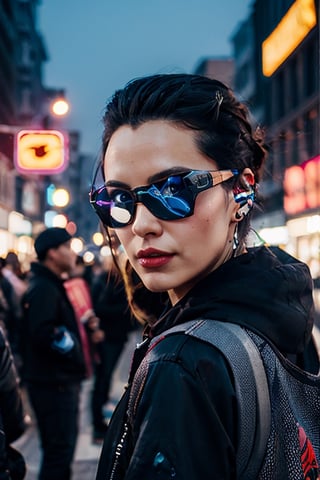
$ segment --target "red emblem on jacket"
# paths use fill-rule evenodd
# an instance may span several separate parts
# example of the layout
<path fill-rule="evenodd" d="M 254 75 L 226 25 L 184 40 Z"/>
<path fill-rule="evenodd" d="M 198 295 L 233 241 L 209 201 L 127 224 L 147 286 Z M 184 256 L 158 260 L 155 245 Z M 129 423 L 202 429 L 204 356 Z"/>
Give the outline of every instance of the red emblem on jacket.
<path fill-rule="evenodd" d="M 315 454 L 312 445 L 303 428 L 298 425 L 299 435 L 299 440 L 301 452 L 301 463 L 304 476 L 304 480 L 320 480 L 319 472 L 319 468 Z"/>

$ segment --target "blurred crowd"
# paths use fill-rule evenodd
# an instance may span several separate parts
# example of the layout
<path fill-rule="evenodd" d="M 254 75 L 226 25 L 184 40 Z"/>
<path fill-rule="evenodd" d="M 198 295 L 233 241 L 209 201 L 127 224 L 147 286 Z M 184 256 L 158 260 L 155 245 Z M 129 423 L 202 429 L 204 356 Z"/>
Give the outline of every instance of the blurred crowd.
<path fill-rule="evenodd" d="M 16 252 L 10 251 L 5 258 L 1 258 L 0 269 L 0 330 L 8 346 L 14 370 L 16 392 L 20 400 L 24 426 L 15 437 L 5 441 L 6 451 L 15 439 L 24 433 L 28 423 L 28 414 L 34 415 L 41 439 L 42 459 L 39 468 L 39 479 L 47 480 L 51 478 L 71 479 L 71 467 L 77 435 L 79 393 L 83 379 L 93 378 L 91 396 L 88 402 L 92 424 L 92 443 L 101 444 L 108 427 L 104 407 L 108 403 L 113 373 L 129 335 L 138 325 L 130 313 L 124 286 L 113 264 L 111 255 L 103 260 L 96 258 L 90 264 L 86 264 L 82 257 L 71 251 L 69 237 L 64 231 L 58 232 L 61 237 L 55 237 L 56 232 L 48 229 L 38 243 L 37 258 L 28 271 L 23 271 Z M 56 432 L 57 437 L 61 436 L 57 425 L 61 419 L 67 444 L 58 446 L 51 440 Z M 0 478 L 11 479 L 7 460 L 4 468 L 9 472 L 7 477 L 2 477 L 0 464 Z M 48 421 L 48 408 L 57 410 Z M 17 480 L 24 477 L 26 468 L 22 468 Z M 65 457 L 64 465 L 59 465 L 57 459 Z M 73 418 L 73 424 L 66 425 L 66 421 Z M 23 459 L 17 451 L 18 460 L 23 463 Z M 52 332 L 48 330 L 50 323 L 54 326 Z M 65 405 L 69 405 L 69 414 L 65 409 Z M 81 372 L 81 361 L 85 370 Z M 71 416 L 70 409 L 75 413 Z"/>

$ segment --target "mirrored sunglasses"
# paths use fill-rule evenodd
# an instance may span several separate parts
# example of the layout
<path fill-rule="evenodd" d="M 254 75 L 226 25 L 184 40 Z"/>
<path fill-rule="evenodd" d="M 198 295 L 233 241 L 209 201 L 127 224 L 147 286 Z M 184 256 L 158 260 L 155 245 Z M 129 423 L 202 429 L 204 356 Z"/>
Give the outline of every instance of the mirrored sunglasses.
<path fill-rule="evenodd" d="M 131 189 L 105 185 L 97 188 L 93 186 L 89 195 L 91 204 L 100 219 L 105 226 L 113 228 L 121 228 L 126 226 L 133 222 L 137 204 L 142 203 L 153 215 L 162 220 L 173 220 L 182 219 L 191 216 L 194 211 L 195 201 L 198 194 L 226 181 L 239 174 L 238 170 L 219 170 L 209 171 L 195 170 L 184 172 L 180 174 L 174 174 L 152 184 Z"/>

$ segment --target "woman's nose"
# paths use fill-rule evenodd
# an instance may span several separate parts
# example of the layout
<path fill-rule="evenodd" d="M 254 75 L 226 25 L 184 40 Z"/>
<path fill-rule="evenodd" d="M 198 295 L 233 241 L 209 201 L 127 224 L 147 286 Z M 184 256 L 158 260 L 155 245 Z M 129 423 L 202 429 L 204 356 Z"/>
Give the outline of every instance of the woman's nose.
<path fill-rule="evenodd" d="M 161 221 L 150 212 L 146 206 L 139 202 L 136 207 L 135 217 L 132 226 L 132 232 L 136 235 L 143 237 L 149 234 L 157 235 L 161 234 L 162 230 L 162 225 Z"/>

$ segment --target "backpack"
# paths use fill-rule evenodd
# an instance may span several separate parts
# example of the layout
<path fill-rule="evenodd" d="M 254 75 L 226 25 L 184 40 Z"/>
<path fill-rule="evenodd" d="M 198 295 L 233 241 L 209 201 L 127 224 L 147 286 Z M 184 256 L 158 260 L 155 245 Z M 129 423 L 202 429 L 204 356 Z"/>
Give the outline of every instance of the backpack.
<path fill-rule="evenodd" d="M 213 345 L 224 355 L 230 366 L 234 376 L 239 413 L 239 432 L 237 458 L 238 480 L 317 480 L 320 476 L 319 470 L 320 456 L 320 372 L 316 375 L 303 371 L 285 358 L 275 347 L 270 345 L 267 341 L 251 331 L 232 323 L 210 320 L 198 320 L 186 322 L 171 328 L 152 340 L 149 350 L 166 336 L 179 333 L 193 336 Z"/>

